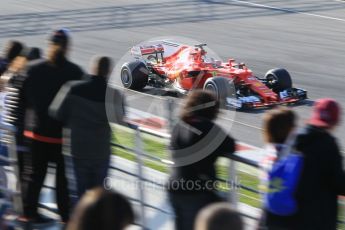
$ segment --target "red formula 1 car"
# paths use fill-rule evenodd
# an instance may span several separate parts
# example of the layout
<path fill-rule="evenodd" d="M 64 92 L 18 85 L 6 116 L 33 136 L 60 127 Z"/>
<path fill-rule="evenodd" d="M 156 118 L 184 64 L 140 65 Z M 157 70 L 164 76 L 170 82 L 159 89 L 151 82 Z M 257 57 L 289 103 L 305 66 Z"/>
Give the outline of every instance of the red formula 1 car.
<path fill-rule="evenodd" d="M 307 92 L 302 89 L 292 87 L 292 81 L 288 72 L 284 69 L 273 69 L 268 71 L 264 78 L 258 78 L 242 63 L 236 63 L 234 59 L 230 59 L 226 62 L 222 62 L 208 56 L 205 48 L 206 44 L 201 44 L 193 46 L 179 44 L 166 41 L 160 41 L 153 44 L 148 44 L 136 46 L 131 49 L 131 54 L 135 57 L 135 61 L 126 63 L 122 66 L 121 73 L 121 80 L 124 87 L 135 90 L 140 90 L 148 85 L 153 87 L 166 88 L 172 88 L 183 94 L 187 94 L 190 90 L 197 89 L 211 90 L 216 94 L 224 106 L 236 108 L 252 108 L 265 107 L 280 104 L 286 104 L 299 102 L 307 98 Z"/>

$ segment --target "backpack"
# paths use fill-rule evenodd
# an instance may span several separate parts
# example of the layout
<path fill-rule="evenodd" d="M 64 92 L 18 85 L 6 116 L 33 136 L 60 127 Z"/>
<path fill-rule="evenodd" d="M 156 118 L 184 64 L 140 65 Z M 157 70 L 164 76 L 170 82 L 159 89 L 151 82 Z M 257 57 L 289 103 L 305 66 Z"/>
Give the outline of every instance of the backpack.
<path fill-rule="evenodd" d="M 280 156 L 273 164 L 272 168 L 268 173 L 268 179 L 267 190 L 264 194 L 264 206 L 266 210 L 276 215 L 284 216 L 288 216 L 292 215 L 296 212 L 298 208 L 297 203 L 295 197 L 295 193 L 299 180 L 304 161 L 303 157 L 300 153 L 296 151 L 291 148 L 292 144 L 291 142 L 281 151 Z M 293 138 L 290 142 L 294 141 L 295 138 Z"/>

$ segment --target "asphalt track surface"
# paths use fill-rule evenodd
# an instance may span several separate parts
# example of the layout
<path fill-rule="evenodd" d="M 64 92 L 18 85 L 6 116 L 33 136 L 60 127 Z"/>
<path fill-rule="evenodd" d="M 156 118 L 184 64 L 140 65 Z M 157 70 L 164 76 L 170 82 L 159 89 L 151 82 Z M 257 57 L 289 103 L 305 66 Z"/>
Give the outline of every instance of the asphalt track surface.
<path fill-rule="evenodd" d="M 42 0 L 25 0 L 19 1 L 1 0 L 0 17 L 0 46 L 4 45 L 7 40 L 13 38 L 24 41 L 30 46 L 37 46 L 45 48 L 47 35 L 53 28 L 66 27 L 72 31 L 73 45 L 70 55 L 71 59 L 86 69 L 92 56 L 96 54 L 108 55 L 119 61 L 132 45 L 154 37 L 182 36 L 204 42 L 223 59 L 230 57 L 247 64 L 257 76 L 263 76 L 267 70 L 276 67 L 285 67 L 293 77 L 294 85 L 308 90 L 310 99 L 306 104 L 292 107 L 299 115 L 301 125 L 310 114 L 312 101 L 322 97 L 332 97 L 338 100 L 345 110 L 345 98 L 344 94 L 345 84 L 345 2 L 328 0 L 295 0 L 285 1 L 263 0 L 248 1 L 236 0 L 189 0 L 169 1 L 147 0 L 142 1 L 80 0 L 58 0 L 53 3 Z M 219 122 L 237 139 L 259 147 L 263 145 L 261 134 L 261 120 L 264 110 L 257 110 L 250 112 L 237 112 L 234 118 L 229 118 L 226 114 L 222 114 Z M 159 94 L 155 96 L 126 91 L 128 106 L 165 117 L 165 101 L 171 97 L 177 105 L 182 103 L 181 99 L 168 95 L 160 95 L 161 91 L 150 91 L 149 94 Z M 344 146 L 345 132 L 344 123 L 335 132 L 340 141 Z M 117 85 L 121 85 L 119 77 L 115 76 Z"/>

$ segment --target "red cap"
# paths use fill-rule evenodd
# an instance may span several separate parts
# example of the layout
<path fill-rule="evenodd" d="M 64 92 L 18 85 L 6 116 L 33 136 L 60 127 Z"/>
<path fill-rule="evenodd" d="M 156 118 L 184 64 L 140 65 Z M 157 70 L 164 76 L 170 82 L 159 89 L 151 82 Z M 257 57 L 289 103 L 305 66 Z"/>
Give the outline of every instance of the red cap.
<path fill-rule="evenodd" d="M 316 101 L 313 108 L 313 112 L 311 117 L 307 124 L 309 124 L 320 127 L 326 128 L 330 128 L 334 126 L 339 122 L 340 118 L 340 106 L 334 99 L 328 98 L 324 98 Z"/>

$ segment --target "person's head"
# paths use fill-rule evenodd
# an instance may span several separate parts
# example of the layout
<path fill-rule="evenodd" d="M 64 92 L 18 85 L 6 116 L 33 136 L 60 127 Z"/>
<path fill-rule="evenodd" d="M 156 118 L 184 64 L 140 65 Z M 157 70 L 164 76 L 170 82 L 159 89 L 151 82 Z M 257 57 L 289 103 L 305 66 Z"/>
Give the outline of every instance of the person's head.
<path fill-rule="evenodd" d="M 91 70 L 91 74 L 97 76 L 107 78 L 111 72 L 112 68 L 112 61 L 110 57 L 106 57 L 104 56 L 98 57 L 99 56 L 95 57 L 92 60 L 91 66 L 92 66 Z"/>
<path fill-rule="evenodd" d="M 49 39 L 49 43 L 47 55 L 48 55 L 48 60 L 54 64 L 59 64 L 64 60 L 67 53 L 70 41 L 69 32 L 64 29 L 60 29 L 53 32 Z"/>
<path fill-rule="evenodd" d="M 41 57 L 41 52 L 40 48 L 36 47 L 33 47 L 29 48 L 26 54 L 26 57 L 28 61 L 37 60 L 35 59 L 40 59 Z"/>
<path fill-rule="evenodd" d="M 308 122 L 308 124 L 326 129 L 332 129 L 338 125 L 340 121 L 341 113 L 341 109 L 339 103 L 337 103 L 334 99 L 330 98 L 324 98 L 316 101 L 313 107 L 313 111 L 311 116 Z"/>
<path fill-rule="evenodd" d="M 108 190 L 101 188 L 96 188 L 86 192 L 77 205 L 75 210 L 69 223 L 66 230 L 122 230 L 126 227 L 134 222 L 134 213 L 130 203 L 124 196 L 116 192 Z"/>
<path fill-rule="evenodd" d="M 219 103 L 215 95 L 211 92 L 203 90 L 194 90 L 187 96 L 185 105 L 184 106 L 182 110 L 181 116 L 180 116 L 183 121 L 187 121 L 192 118 L 197 117 L 213 120 L 217 117 L 219 110 Z"/>
<path fill-rule="evenodd" d="M 23 49 L 21 53 L 12 61 L 8 68 L 11 72 L 18 72 L 23 71 L 28 61 L 30 61 L 41 58 L 40 53 L 40 49 L 35 47 L 31 48 L 27 48 Z"/>
<path fill-rule="evenodd" d="M 296 117 L 295 113 L 291 110 L 287 108 L 282 107 L 278 107 L 265 113 L 263 121 L 263 126 L 264 138 L 267 143 L 272 143 L 281 144 L 285 143 L 286 140 L 291 131 L 295 128 L 296 124 Z"/>
<path fill-rule="evenodd" d="M 6 58 L 8 62 L 12 62 L 22 51 L 24 47 L 22 43 L 18 41 L 12 40 L 10 40 L 7 44 L 5 48 L 4 54 L 4 58 Z"/>
<path fill-rule="evenodd" d="M 195 230 L 243 230 L 243 223 L 240 214 L 236 211 L 231 208 L 229 203 L 223 202 L 221 203 L 217 203 L 207 206 L 200 211 L 197 216 L 195 223 Z"/>

